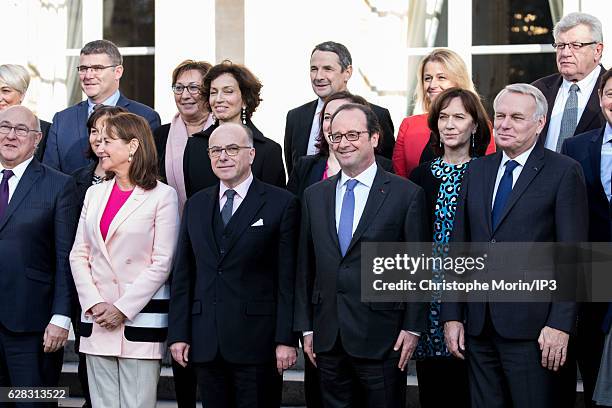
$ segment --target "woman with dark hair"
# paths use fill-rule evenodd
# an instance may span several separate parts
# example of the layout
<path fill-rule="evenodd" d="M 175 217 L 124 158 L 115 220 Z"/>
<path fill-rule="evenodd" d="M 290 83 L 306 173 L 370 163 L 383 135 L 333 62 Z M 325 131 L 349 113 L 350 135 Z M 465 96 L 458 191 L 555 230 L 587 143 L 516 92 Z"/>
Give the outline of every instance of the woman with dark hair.
<path fill-rule="evenodd" d="M 433 104 L 428 117 L 428 125 L 431 130 L 431 147 L 438 158 L 420 165 L 412 172 L 410 179 L 424 189 L 431 218 L 434 245 L 448 243 L 452 231 L 457 202 L 462 180 L 471 160 L 484 155 L 491 139 L 488 117 L 479 97 L 471 91 L 459 88 L 450 88 L 439 94 Z M 416 362 L 420 401 L 422 408 L 447 406 L 462 407 L 469 407 L 467 368 L 464 360 L 459 360 L 452 356 L 445 346 L 443 325 L 439 321 L 440 304 L 439 294 L 434 293 L 429 309 L 428 330 L 422 334 L 414 354 Z M 443 272 L 435 270 L 432 280 L 438 282 L 444 279 Z M 442 384 L 445 392 L 439 391 Z"/>
<path fill-rule="evenodd" d="M 134 407 L 155 407 L 157 387 L 167 331 L 167 315 L 169 295 L 168 278 L 177 238 L 179 221 L 177 195 L 173 188 L 158 181 L 157 155 L 150 127 L 146 120 L 132 113 L 120 113 L 96 121 L 95 128 L 101 138 L 96 151 L 106 175 L 106 181 L 89 188 L 86 194 L 74 244 L 70 256 L 71 269 L 82 310 L 80 333 L 80 351 L 86 354 L 89 388 L 93 408 Z"/>
<path fill-rule="evenodd" d="M 207 153 L 209 137 L 217 127 L 226 123 L 241 123 L 250 128 L 253 133 L 254 145 L 256 154 L 252 166 L 253 175 L 261 181 L 285 188 L 285 173 L 282 158 L 282 150 L 279 144 L 265 137 L 255 126 L 251 121 L 251 117 L 261 101 L 260 92 L 262 85 L 255 75 L 243 65 L 235 64 L 226 60 L 210 69 L 204 79 L 202 94 L 216 122 L 204 131 L 195 134 L 188 140 L 184 155 L 183 166 L 187 198 L 200 190 L 218 183 L 218 179 L 213 173 L 210 160 Z"/>
<path fill-rule="evenodd" d="M 331 94 L 327 97 L 323 106 L 320 117 L 320 132 L 318 137 L 316 146 L 318 150 L 318 154 L 299 157 L 288 180 L 287 189 L 297 195 L 300 200 L 304 191 L 308 186 L 332 176 L 340 171 L 340 166 L 332 151 L 330 150 L 327 136 L 329 132 L 331 118 L 337 109 L 342 105 L 352 103 L 369 106 L 368 102 L 361 96 L 354 95 L 347 91 L 342 91 Z M 384 170 L 393 172 L 393 166 L 391 160 L 376 154 L 376 161 Z"/>
<path fill-rule="evenodd" d="M 183 155 L 189 137 L 196 133 L 204 131 L 213 124 L 213 117 L 210 113 L 202 92 L 203 79 L 212 66 L 210 63 L 202 61 L 185 60 L 176 67 L 172 74 L 172 89 L 176 106 L 178 111 L 174 116 L 170 123 L 162 125 L 153 132 L 157 150 L 159 163 L 160 179 L 176 189 L 179 200 L 179 213 L 181 213 L 187 197 L 185 189 L 183 169 Z"/>

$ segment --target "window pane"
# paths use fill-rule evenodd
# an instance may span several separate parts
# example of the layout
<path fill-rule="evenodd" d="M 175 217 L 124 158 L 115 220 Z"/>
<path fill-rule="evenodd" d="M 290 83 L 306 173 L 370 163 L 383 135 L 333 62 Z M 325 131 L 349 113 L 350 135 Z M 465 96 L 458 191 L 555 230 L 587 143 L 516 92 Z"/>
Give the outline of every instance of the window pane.
<path fill-rule="evenodd" d="M 124 72 L 120 84 L 121 91 L 127 98 L 132 99 L 152 107 L 154 103 L 154 56 L 150 55 L 148 56 L 124 56 L 123 60 Z"/>
<path fill-rule="evenodd" d="M 555 53 L 545 53 L 542 54 L 487 55 L 475 56 L 472 59 L 474 81 L 478 91 L 483 96 L 483 101 L 488 112 L 492 118 L 493 110 L 492 104 L 496 95 L 505 85 L 519 82 L 530 83 L 540 78 L 551 74 L 557 72 L 555 57 Z"/>
<path fill-rule="evenodd" d="M 79 56 L 68 56 L 67 59 L 67 71 L 66 82 L 67 102 L 67 106 L 71 106 L 83 100 L 83 95 L 80 82 L 80 79 L 76 69 L 79 63 Z"/>
<path fill-rule="evenodd" d="M 497 45 L 520 44 L 549 44 L 553 42 L 552 31 L 553 25 L 549 3 L 549 0 L 512 0 L 482 1 L 476 0 L 471 2 L 473 7 L 472 22 L 472 29 L 473 45 Z"/>
<path fill-rule="evenodd" d="M 103 37 L 113 42 L 119 47 L 154 46 L 154 0 L 104 0 L 104 16 Z"/>

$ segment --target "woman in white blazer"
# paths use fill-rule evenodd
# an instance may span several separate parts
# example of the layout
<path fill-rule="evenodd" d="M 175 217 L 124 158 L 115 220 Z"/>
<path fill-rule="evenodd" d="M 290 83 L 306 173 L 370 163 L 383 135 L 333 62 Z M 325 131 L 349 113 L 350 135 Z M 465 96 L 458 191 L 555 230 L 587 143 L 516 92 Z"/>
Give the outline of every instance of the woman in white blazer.
<path fill-rule="evenodd" d="M 89 188 L 86 194 L 75 240 L 70 256 L 71 267 L 82 310 L 80 329 L 80 351 L 87 354 L 87 369 L 93 408 L 134 407 L 154 407 L 156 403 L 156 392 L 167 329 L 167 318 L 169 291 L 166 283 L 170 270 L 179 225 L 177 196 L 175 190 L 157 180 L 157 158 L 153 139 L 148 123 L 141 117 L 131 113 L 122 113 L 96 122 L 96 129 L 101 139 L 96 152 L 107 175 L 107 181 Z"/>

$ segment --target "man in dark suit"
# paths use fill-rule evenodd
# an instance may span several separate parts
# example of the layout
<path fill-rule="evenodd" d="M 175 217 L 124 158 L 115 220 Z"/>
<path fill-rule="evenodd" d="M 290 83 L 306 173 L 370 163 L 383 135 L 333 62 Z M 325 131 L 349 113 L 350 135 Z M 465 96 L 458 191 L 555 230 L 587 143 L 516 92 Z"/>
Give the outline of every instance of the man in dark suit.
<path fill-rule="evenodd" d="M 325 98 L 333 93 L 347 90 L 347 84 L 352 74 L 352 56 L 344 45 L 330 41 L 318 44 L 311 53 L 310 66 L 310 77 L 313 90 L 317 96 L 317 99 L 289 111 L 287 115 L 284 142 L 284 148 L 285 160 L 288 174 L 291 175 L 292 170 L 299 157 L 318 153 L 315 146 L 320 130 L 320 116 Z M 388 110 L 371 103 L 372 109 L 376 115 L 381 126 L 381 141 L 378 152 L 383 156 L 391 159 L 395 141 L 393 124 Z"/>
<path fill-rule="evenodd" d="M 605 126 L 576 136 L 566 140 L 563 145 L 561 153 L 565 154 L 579 162 L 582 167 L 585 177 L 589 211 L 589 242 L 612 242 L 612 234 L 611 180 L 612 174 L 612 70 L 607 70 L 601 77 L 601 81 L 598 92 L 601 106 L 601 111 L 607 122 Z M 604 344 L 605 334 L 602 327 L 608 308 L 608 303 L 582 303 L 579 313 L 577 331 L 576 353 L 584 387 L 584 400 L 587 407 L 595 406 L 592 400 L 593 393 L 599 370 Z"/>
<path fill-rule="evenodd" d="M 597 94 L 600 78 L 606 70 L 599 63 L 602 56 L 603 46 L 602 24 L 596 17 L 585 13 L 575 13 L 566 14 L 555 26 L 553 32 L 555 40 L 556 58 L 558 73 L 537 80 L 532 84 L 544 94 L 548 104 L 546 122 L 540 136 L 548 149 L 559 152 L 563 142 L 567 138 L 603 126 L 604 120 L 600 112 Z"/>
<path fill-rule="evenodd" d="M 293 296 L 299 215 L 299 202 L 290 192 L 254 179 L 250 168 L 256 153 L 253 147 L 253 137 L 249 127 L 230 123 L 217 128 L 210 137 L 208 150 L 214 172 L 221 182 L 201 191 L 187 201 L 184 211 L 173 273 L 168 342 L 174 359 L 183 366 L 189 361 L 195 366 L 204 406 L 208 408 L 245 407 L 275 408 L 280 406 L 283 371 L 296 362 L 297 337 L 293 331 Z"/>
<path fill-rule="evenodd" d="M 24 106 L 14 106 L 0 113 L 0 165 L 3 175 L 0 190 L 0 309 L 0 387 L 24 387 L 57 386 L 62 363 L 62 349 L 66 342 L 70 325 L 72 279 L 68 262 L 68 257 L 75 230 L 76 213 L 75 186 L 71 178 L 41 164 L 32 156 L 41 138 L 39 120 Z"/>
<path fill-rule="evenodd" d="M 89 148 L 86 123 L 93 110 L 100 106 L 119 106 L 143 117 L 149 122 L 152 130 L 160 126 L 160 116 L 149 107 L 140 103 L 129 99 L 122 95 L 119 90 L 120 80 L 123 74 L 122 57 L 116 45 L 106 40 L 96 40 L 85 45 L 81 50 L 78 70 L 82 90 L 87 95 L 88 99 L 55 114 L 48 136 L 43 159 L 43 163 L 67 174 L 71 174 L 78 169 L 91 163 L 86 154 Z"/>
<path fill-rule="evenodd" d="M 380 128 L 376 116 L 368 106 L 348 104 L 339 108 L 332 118 L 330 142 L 342 169 L 340 173 L 307 189 L 304 194 L 296 292 L 295 330 L 304 332 L 304 351 L 320 371 L 323 405 L 327 407 L 345 407 L 363 404 L 368 407 L 403 407 L 405 403 L 406 375 L 404 368 L 418 342 L 418 337 L 425 328 L 426 312 L 422 304 L 402 303 L 361 303 L 361 242 L 389 242 L 422 241 L 427 239 L 425 200 L 423 191 L 413 183 L 382 170 L 376 165 L 374 150 L 378 143 Z M 352 389 L 356 383 L 364 400 L 359 402 Z"/>
<path fill-rule="evenodd" d="M 452 235 L 452 242 L 585 242 L 587 235 L 587 205 L 584 178 L 580 166 L 573 160 L 544 148 L 538 137 L 545 124 L 546 101 L 539 89 L 527 84 L 513 84 L 505 87 L 494 100 L 495 115 L 494 128 L 498 153 L 473 161 L 464 177 Z M 446 347 L 458 358 L 467 358 L 472 407 L 553 407 L 556 376 L 554 372 L 565 363 L 569 335 L 574 329 L 576 318 L 576 304 L 571 302 L 543 302 L 537 303 L 442 303 L 441 320 L 445 322 Z"/>

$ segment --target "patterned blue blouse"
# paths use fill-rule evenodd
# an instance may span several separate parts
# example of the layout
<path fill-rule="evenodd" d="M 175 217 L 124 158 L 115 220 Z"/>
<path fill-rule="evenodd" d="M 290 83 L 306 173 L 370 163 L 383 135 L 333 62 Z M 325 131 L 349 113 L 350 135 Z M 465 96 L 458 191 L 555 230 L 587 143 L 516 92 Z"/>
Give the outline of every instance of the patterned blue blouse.
<path fill-rule="evenodd" d="M 440 249 L 436 249 L 439 245 L 448 243 L 451 235 L 461 183 L 469 162 L 458 165 L 446 164 L 441 158 L 437 158 L 430 164 L 430 169 L 434 177 L 440 181 L 440 185 L 435 206 L 435 214 L 433 228 L 434 255 L 440 252 Z M 443 326 L 439 323 L 440 303 L 440 293 L 434 292 L 430 307 L 427 332 L 422 333 L 414 355 L 415 359 L 447 357 L 452 356 L 445 346 Z M 432 280 L 438 282 L 444 279 L 443 271 L 434 270 Z"/>

